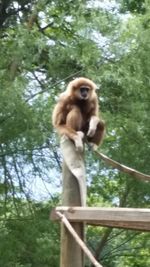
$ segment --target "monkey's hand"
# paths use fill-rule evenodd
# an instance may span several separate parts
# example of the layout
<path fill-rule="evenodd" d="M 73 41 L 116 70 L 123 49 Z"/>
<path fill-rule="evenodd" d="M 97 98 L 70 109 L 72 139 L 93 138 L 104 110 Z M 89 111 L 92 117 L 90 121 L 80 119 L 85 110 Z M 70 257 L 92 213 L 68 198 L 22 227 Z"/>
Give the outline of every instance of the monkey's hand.
<path fill-rule="evenodd" d="M 77 136 L 75 138 L 75 146 L 78 152 L 79 151 L 83 151 L 83 143 L 82 139 L 84 138 L 84 133 L 81 131 L 77 131 Z"/>
<path fill-rule="evenodd" d="M 96 131 L 97 127 L 98 124 L 100 120 L 99 119 L 97 116 L 92 116 L 89 123 L 89 129 L 87 134 L 87 136 L 92 137 L 93 137 Z"/>

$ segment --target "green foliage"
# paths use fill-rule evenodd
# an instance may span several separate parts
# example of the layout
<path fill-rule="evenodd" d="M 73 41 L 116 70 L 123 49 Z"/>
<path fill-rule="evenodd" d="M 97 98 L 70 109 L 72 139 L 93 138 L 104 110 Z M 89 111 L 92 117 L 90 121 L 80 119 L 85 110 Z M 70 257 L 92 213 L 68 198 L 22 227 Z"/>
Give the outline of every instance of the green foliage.
<path fill-rule="evenodd" d="M 130 11 L 134 13 L 143 13 L 141 14 L 145 13 L 146 10 L 145 6 L 145 2 L 147 1 L 143 0 L 137 0 L 139 1 L 133 0 L 124 0 L 119 2 L 123 3 L 122 4 L 122 9 L 120 9 L 124 12 L 126 11 Z"/>
<path fill-rule="evenodd" d="M 50 265 L 55 267 L 58 266 L 59 260 L 59 232 L 58 225 L 54 224 L 48 220 L 48 216 L 50 209 L 51 204 L 50 201 L 47 205 L 41 204 L 32 204 L 32 213 L 29 209 L 28 204 L 22 203 L 19 209 L 26 209 L 26 215 L 21 214 L 17 217 L 10 215 L 16 211 L 8 210 L 7 213 L 7 217 L 2 219 L 0 225 L 0 236 L 1 240 L 0 247 L 1 253 L 0 262 L 0 266 L 7 266 L 5 267 L 18 266 L 26 267 L 33 266 L 44 266 L 46 267 Z"/>
<path fill-rule="evenodd" d="M 63 90 L 68 82 L 75 77 L 86 76 L 94 80 L 100 88 L 97 92 L 99 96 L 101 111 L 107 126 L 106 136 L 101 150 L 113 159 L 145 173 L 150 173 L 150 144 L 150 111 L 149 107 L 150 99 L 150 81 L 149 77 L 150 69 L 149 53 L 150 53 L 149 1 L 117 1 L 113 4 L 102 7 L 102 3 L 97 4 L 87 1 L 50 1 L 44 0 L 36 1 L 6 1 L 2 0 L 0 6 L 0 140 L 0 251 L 2 251 L 0 259 L 0 266 L 10 267 L 59 266 L 59 231 L 58 226 L 48 221 L 49 206 L 57 205 L 53 196 L 59 184 L 58 178 L 61 170 L 61 158 L 58 147 L 59 144 L 51 125 L 51 114 L 58 94 Z M 100 161 L 91 153 L 87 149 L 86 156 L 88 191 L 88 206 L 97 206 L 149 207 L 150 202 L 149 185 L 110 168 Z M 90 246 L 97 257 L 106 267 L 138 267 L 148 267 L 150 263 L 148 255 L 149 239 L 146 233 L 137 233 L 133 231 L 110 230 L 88 227 L 87 238 Z M 37 204 L 35 200 L 35 183 L 44 184 L 51 199 L 51 203 L 41 202 Z M 38 189 L 39 199 L 42 199 L 42 189 Z M 91 265 L 87 261 L 87 266 Z"/>

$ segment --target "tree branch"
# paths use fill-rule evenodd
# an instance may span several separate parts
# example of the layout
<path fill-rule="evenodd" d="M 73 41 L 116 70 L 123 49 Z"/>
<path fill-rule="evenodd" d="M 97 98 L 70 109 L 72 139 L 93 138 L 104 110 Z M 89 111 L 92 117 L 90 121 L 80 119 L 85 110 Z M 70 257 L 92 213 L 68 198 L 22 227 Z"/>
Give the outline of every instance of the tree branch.
<path fill-rule="evenodd" d="M 99 243 L 99 244 L 96 249 L 95 253 L 95 257 L 97 261 L 98 260 L 104 247 L 107 242 L 108 238 L 110 235 L 113 229 L 114 228 L 107 228 L 104 233 L 100 242 Z M 91 266 L 92 267 L 94 267 L 93 263 Z"/>

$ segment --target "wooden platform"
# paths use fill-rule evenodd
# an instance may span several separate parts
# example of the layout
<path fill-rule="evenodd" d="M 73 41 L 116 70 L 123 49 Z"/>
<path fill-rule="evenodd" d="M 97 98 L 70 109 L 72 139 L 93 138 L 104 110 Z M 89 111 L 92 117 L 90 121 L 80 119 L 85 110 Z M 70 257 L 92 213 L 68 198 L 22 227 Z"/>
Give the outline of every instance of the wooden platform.
<path fill-rule="evenodd" d="M 85 222 L 86 224 L 93 225 L 109 227 L 122 228 L 126 228 L 134 230 L 149 231 L 150 231 L 150 209 L 146 209 L 124 208 L 109 208 L 89 207 L 57 207 L 52 211 L 51 215 L 51 219 L 54 220 L 59 220 L 59 217 L 57 215 L 57 211 L 63 213 L 70 222 Z"/>

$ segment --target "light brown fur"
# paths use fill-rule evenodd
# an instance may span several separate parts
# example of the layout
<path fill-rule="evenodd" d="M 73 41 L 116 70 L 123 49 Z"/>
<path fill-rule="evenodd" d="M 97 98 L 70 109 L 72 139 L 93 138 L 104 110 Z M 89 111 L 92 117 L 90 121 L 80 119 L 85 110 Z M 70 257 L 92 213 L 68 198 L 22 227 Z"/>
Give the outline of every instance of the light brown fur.
<path fill-rule="evenodd" d="M 60 95 L 58 102 L 55 107 L 53 112 L 52 119 L 54 127 L 55 127 L 60 135 L 65 135 L 74 141 L 77 149 L 83 149 L 82 140 L 83 137 L 85 135 L 88 141 L 97 145 L 99 145 L 103 138 L 105 128 L 104 123 L 98 116 L 99 107 L 98 106 L 98 100 L 97 95 L 95 91 L 96 87 L 95 83 L 90 80 L 86 78 L 81 77 L 74 80 L 69 83 L 67 87 L 66 91 L 61 94 Z M 83 99 L 80 91 L 82 86 L 88 88 L 87 98 Z M 85 134 L 83 136 L 81 133 L 81 132 Z"/>

